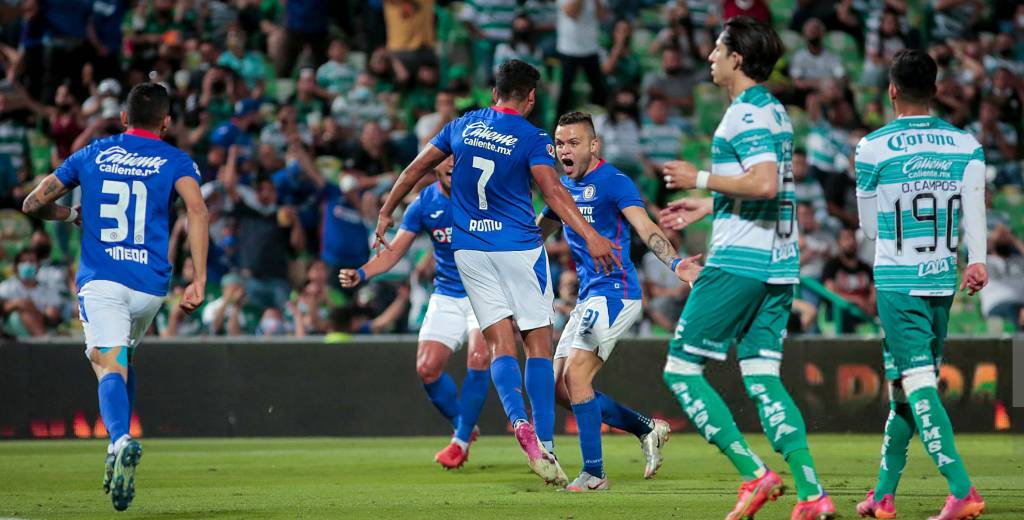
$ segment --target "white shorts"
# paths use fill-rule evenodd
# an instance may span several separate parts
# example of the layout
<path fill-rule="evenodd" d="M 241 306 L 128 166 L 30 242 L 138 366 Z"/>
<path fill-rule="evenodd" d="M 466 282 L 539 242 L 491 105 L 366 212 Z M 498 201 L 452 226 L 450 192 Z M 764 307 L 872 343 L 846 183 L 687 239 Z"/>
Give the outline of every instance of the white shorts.
<path fill-rule="evenodd" d="M 642 307 L 641 300 L 633 300 L 613 299 L 613 308 L 616 302 L 620 302 L 622 306 L 617 313 L 609 312 L 608 299 L 604 296 L 594 296 L 579 302 L 573 310 L 559 340 L 554 357 L 555 359 L 568 357 L 572 348 L 594 352 L 605 362 L 612 352 L 618 340 L 642 316 Z"/>
<path fill-rule="evenodd" d="M 423 323 L 419 332 L 418 341 L 436 341 L 442 343 L 454 352 L 458 351 L 467 340 L 469 332 L 480 328 L 470 303 L 468 297 L 458 298 L 434 293 L 430 297 Z"/>
<path fill-rule="evenodd" d="M 103 280 L 94 280 L 87 283 L 80 289 L 78 294 L 80 319 L 83 323 L 86 345 L 85 353 L 88 359 L 91 348 L 101 347 L 136 346 L 145 334 L 164 301 L 164 297 L 133 290 L 119 283 Z"/>
<path fill-rule="evenodd" d="M 459 250 L 455 252 L 455 259 L 463 284 L 480 325 L 484 329 L 507 317 L 512 317 L 521 331 L 527 331 L 553 324 L 553 293 L 547 256 L 543 246 L 531 250 L 490 252 L 470 250 Z"/>

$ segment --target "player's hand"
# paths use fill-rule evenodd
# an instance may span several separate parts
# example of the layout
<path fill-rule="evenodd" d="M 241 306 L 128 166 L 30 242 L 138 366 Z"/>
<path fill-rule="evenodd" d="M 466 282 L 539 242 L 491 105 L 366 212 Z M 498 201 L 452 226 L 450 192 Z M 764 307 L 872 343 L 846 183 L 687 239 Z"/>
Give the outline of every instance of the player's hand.
<path fill-rule="evenodd" d="M 363 281 L 355 269 L 341 269 L 338 275 L 338 279 L 340 284 L 343 288 L 350 289 L 358 286 Z"/>
<path fill-rule="evenodd" d="M 178 306 L 187 314 L 189 314 L 197 309 L 204 302 L 205 284 L 197 281 L 194 281 L 186 287 Z"/>
<path fill-rule="evenodd" d="M 388 230 L 392 228 L 394 224 L 393 218 L 389 215 L 382 213 L 378 216 L 378 221 L 375 232 L 375 239 L 372 246 L 379 255 L 384 248 L 390 250 L 390 245 L 386 239 L 385 236 Z"/>
<path fill-rule="evenodd" d="M 595 269 L 606 274 L 610 274 L 617 268 L 621 270 L 622 265 L 616 250 L 622 250 L 619 246 L 614 245 L 611 241 L 606 238 L 595 233 L 592 238 L 587 239 L 587 247 L 593 260 Z"/>
<path fill-rule="evenodd" d="M 673 189 L 694 189 L 696 186 L 696 182 L 698 171 L 694 164 L 684 161 L 669 161 L 663 167 L 663 178 L 668 188 Z"/>
<path fill-rule="evenodd" d="M 960 291 L 967 290 L 969 295 L 974 295 L 985 287 L 988 282 L 988 275 L 986 265 L 981 263 L 969 264 L 966 269 L 960 287 Z"/>
<path fill-rule="evenodd" d="M 680 280 L 688 283 L 692 286 L 697 277 L 700 273 L 704 266 L 699 263 L 702 256 L 700 253 L 683 259 L 676 268 L 675 273 Z"/>
<path fill-rule="evenodd" d="M 685 198 L 671 202 L 659 214 L 659 225 L 665 229 L 676 230 L 681 230 L 689 225 L 702 219 L 706 216 L 711 213 L 713 204 L 711 200 L 707 198 Z"/>
<path fill-rule="evenodd" d="M 73 210 L 77 212 L 77 216 L 75 220 L 74 219 L 73 224 L 79 227 L 81 227 L 83 221 L 82 220 L 82 216 L 81 205 L 77 205 L 73 207 Z"/>

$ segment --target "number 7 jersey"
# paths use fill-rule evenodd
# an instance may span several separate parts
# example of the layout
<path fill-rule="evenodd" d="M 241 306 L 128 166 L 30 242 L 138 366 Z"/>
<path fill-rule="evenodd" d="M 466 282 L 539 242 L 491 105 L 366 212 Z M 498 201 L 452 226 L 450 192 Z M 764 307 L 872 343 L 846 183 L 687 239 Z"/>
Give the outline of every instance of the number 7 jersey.
<path fill-rule="evenodd" d="M 984 183 L 984 157 L 982 148 L 973 136 L 940 119 L 929 116 L 901 117 L 863 138 L 857 146 L 855 161 L 857 176 L 857 196 L 862 199 L 876 198 L 878 232 L 874 270 L 877 290 L 920 296 L 943 296 L 953 294 L 956 288 L 957 249 L 960 241 L 959 223 L 964 196 L 978 196 L 965 194 L 964 183 Z"/>
<path fill-rule="evenodd" d="M 154 133 L 137 130 L 95 141 L 67 158 L 53 173 L 68 189 L 81 185 L 82 242 L 77 281 L 79 289 L 91 280 L 106 280 L 115 282 L 134 290 L 158 296 L 166 296 L 171 274 L 171 266 L 168 261 L 168 239 L 170 223 L 170 205 L 176 181 L 183 177 L 191 177 L 200 182 L 198 168 L 187 154 L 159 139 Z"/>

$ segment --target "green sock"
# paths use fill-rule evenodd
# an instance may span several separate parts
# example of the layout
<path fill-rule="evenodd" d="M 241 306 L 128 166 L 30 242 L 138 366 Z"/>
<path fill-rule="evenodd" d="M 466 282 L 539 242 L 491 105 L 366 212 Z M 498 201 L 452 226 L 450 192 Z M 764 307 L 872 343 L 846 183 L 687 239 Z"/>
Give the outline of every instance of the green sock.
<path fill-rule="evenodd" d="M 890 412 L 885 427 L 878 481 L 875 491 L 875 497 L 879 500 L 887 494 L 895 494 L 898 484 L 907 461 L 907 450 L 915 431 L 914 417 L 909 404 L 892 401 L 890 405 Z"/>
<path fill-rule="evenodd" d="M 748 394 L 757 406 L 763 430 L 774 450 L 783 455 L 792 472 L 795 482 L 798 496 L 800 500 L 816 499 L 823 493 L 808 446 L 806 436 L 806 429 L 801 413 L 784 387 L 779 377 L 774 375 L 750 375 L 743 378 Z"/>
<path fill-rule="evenodd" d="M 951 492 L 957 499 L 966 497 L 970 490 L 971 483 L 961 459 L 956 450 L 952 426 L 935 387 L 927 386 L 916 390 L 908 396 L 913 410 L 915 422 L 926 450 L 932 457 L 940 472 L 946 479 Z"/>
<path fill-rule="evenodd" d="M 675 373 L 664 372 L 664 380 L 679 402 L 683 410 L 704 438 L 710 443 L 714 444 L 733 464 L 744 480 L 752 480 L 763 475 L 765 471 L 764 463 L 750 449 L 736 425 L 731 413 L 719 395 L 702 375 L 683 375 Z"/>

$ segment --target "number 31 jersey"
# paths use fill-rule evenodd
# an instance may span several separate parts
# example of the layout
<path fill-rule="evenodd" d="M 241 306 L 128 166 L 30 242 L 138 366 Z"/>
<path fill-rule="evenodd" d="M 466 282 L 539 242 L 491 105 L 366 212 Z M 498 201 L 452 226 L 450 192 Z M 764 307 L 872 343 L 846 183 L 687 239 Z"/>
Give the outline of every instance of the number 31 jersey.
<path fill-rule="evenodd" d="M 857 196 L 862 199 L 877 198 L 877 236 L 874 277 L 877 290 L 920 296 L 941 296 L 954 294 L 956 286 L 957 249 L 959 242 L 959 220 L 965 181 L 983 184 L 984 158 L 982 148 L 973 136 L 940 119 L 929 116 L 900 117 L 863 138 L 857 146 L 855 161 L 857 176 Z"/>
<path fill-rule="evenodd" d="M 77 283 L 79 289 L 92 280 L 106 280 L 119 283 L 131 289 L 158 296 L 166 296 L 172 268 L 168 261 L 169 209 L 175 182 L 182 177 L 190 177 L 200 182 L 198 168 L 188 155 L 163 141 L 150 132 L 132 130 L 94 142 L 73 154 L 53 173 L 68 189 L 81 185 L 82 244 Z"/>
<path fill-rule="evenodd" d="M 554 166 L 554 148 L 549 135 L 531 124 L 517 112 L 500 107 L 493 107 L 470 112 L 447 124 L 431 142 L 436 148 L 455 157 L 452 179 L 453 232 L 452 245 L 454 250 L 501 251 L 520 251 L 533 249 L 542 246 L 540 231 L 536 225 L 531 193 L 531 167 L 539 165 Z"/>

